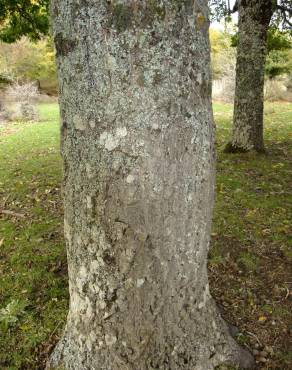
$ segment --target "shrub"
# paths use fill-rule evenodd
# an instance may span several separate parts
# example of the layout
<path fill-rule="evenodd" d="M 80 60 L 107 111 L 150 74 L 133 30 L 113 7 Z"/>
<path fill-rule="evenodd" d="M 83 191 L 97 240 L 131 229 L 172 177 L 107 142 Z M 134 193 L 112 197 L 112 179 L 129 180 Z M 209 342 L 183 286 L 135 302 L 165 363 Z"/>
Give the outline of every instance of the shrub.
<path fill-rule="evenodd" d="M 13 109 L 12 110 L 11 119 L 33 120 L 34 121 L 38 120 L 38 115 L 36 107 L 36 102 L 39 96 L 38 87 L 33 83 L 29 83 L 21 84 L 15 83 L 9 87 L 6 91 L 7 99 L 12 105 Z"/>

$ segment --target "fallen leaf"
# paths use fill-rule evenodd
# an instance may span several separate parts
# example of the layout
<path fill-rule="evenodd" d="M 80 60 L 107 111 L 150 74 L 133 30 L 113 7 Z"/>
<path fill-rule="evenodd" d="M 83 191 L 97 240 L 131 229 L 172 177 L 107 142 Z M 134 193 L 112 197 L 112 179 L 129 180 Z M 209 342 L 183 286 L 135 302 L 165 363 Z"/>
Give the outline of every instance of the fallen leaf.
<path fill-rule="evenodd" d="M 260 322 L 265 322 L 267 319 L 267 317 L 265 316 L 260 316 L 258 320 Z"/>

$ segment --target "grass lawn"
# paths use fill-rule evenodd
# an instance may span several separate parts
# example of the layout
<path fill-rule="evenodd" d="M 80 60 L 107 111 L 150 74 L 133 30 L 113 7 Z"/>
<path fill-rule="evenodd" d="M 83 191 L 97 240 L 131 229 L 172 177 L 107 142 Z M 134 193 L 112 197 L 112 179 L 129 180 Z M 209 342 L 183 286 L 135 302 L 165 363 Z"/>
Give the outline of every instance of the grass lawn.
<path fill-rule="evenodd" d="M 290 342 L 292 323 L 292 218 L 292 104 L 268 103 L 265 109 L 265 134 L 267 151 L 266 155 L 244 154 L 223 154 L 222 150 L 230 132 L 232 113 L 232 105 L 214 103 L 217 132 L 218 161 L 217 166 L 217 194 L 209 264 L 211 287 L 212 292 L 222 310 L 224 318 L 238 327 L 237 340 L 251 349 L 256 355 L 258 369 L 270 369 L 287 370 L 292 368 L 292 351 Z M 59 151 L 58 108 L 56 104 L 41 104 L 40 109 L 41 123 L 13 123 L 0 129 L 0 358 L 0 370 L 29 369 L 43 369 L 47 357 L 60 334 L 66 319 L 68 300 L 66 269 L 66 258 L 62 233 L 61 166 Z"/>

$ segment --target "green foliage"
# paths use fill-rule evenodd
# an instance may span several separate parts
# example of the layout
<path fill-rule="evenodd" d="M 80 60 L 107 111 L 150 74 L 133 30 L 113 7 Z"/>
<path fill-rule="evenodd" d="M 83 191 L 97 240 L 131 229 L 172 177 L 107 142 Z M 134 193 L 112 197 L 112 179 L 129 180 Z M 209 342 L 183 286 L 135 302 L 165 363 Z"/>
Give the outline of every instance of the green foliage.
<path fill-rule="evenodd" d="M 6 76 L 6 81 L 18 81 L 22 82 L 33 81 L 39 81 L 40 87 L 49 92 L 56 93 L 57 89 L 57 83 L 55 61 L 55 56 L 52 39 L 48 38 L 43 39 L 35 43 L 30 42 L 27 38 L 22 38 L 22 39 L 13 44 L 6 44 L 4 43 L 0 44 L 0 76 Z"/>
<path fill-rule="evenodd" d="M 238 32 L 234 33 L 236 34 L 231 35 L 231 41 L 230 45 L 233 47 L 237 47 L 238 46 L 239 36 Z"/>
<path fill-rule="evenodd" d="M 272 27 L 268 30 L 267 41 L 267 52 L 268 52 L 265 69 L 265 73 L 268 78 L 274 78 L 279 75 L 288 74 L 292 71 L 292 56 L 291 52 L 292 48 L 292 35 L 291 31 L 282 30 Z M 238 36 L 239 38 L 238 32 L 231 36 L 231 47 L 237 47 L 238 43 Z"/>
<path fill-rule="evenodd" d="M 281 31 L 275 28 L 271 28 L 268 30 L 267 41 L 267 49 L 268 53 L 272 51 L 281 51 L 285 50 L 290 49 L 292 48 L 292 32 L 285 31 Z"/>
<path fill-rule="evenodd" d="M 287 50 L 289 51 L 274 51 L 270 52 L 267 58 L 265 68 L 265 73 L 268 78 L 272 79 L 278 76 L 285 74 L 290 74 L 292 71 L 292 50 Z"/>
<path fill-rule="evenodd" d="M 292 0 L 270 0 L 266 2 L 268 7 L 272 7 L 272 18 L 270 23 L 271 27 L 283 30 L 291 30 L 292 24 Z M 240 0 L 237 0 L 232 2 L 229 0 L 208 0 L 211 15 L 211 19 L 219 21 L 223 19 L 227 22 L 231 20 L 231 14 L 238 12 L 239 8 L 239 4 Z"/>
<path fill-rule="evenodd" d="M 47 34 L 49 30 L 49 21 L 48 17 L 49 9 L 49 0 L 1 0 L 0 5 L 0 40 L 9 43 L 14 42 L 25 35 L 30 39 L 35 41 L 41 39 L 41 37 Z"/>
<path fill-rule="evenodd" d="M 212 69 L 213 79 L 220 79 L 226 75 L 230 74 L 230 69 L 234 68 L 235 60 L 235 51 L 230 46 L 230 34 L 226 32 L 221 32 L 210 28 L 211 57 Z"/>
<path fill-rule="evenodd" d="M 228 9 L 228 2 L 225 0 L 210 0 L 208 1 L 212 20 L 219 21 L 224 18 L 226 19 L 227 18 L 230 16 L 230 9 Z"/>
<path fill-rule="evenodd" d="M 24 312 L 24 310 L 28 303 L 14 299 L 4 308 L 0 309 L 0 326 L 1 324 L 3 330 L 7 330 L 9 326 L 13 326 L 18 320 L 20 315 L 21 316 Z"/>
<path fill-rule="evenodd" d="M 291 32 L 281 32 L 275 28 L 271 28 L 268 33 L 268 38 L 267 42 L 268 48 L 268 54 L 265 67 L 265 73 L 267 77 L 271 79 L 277 76 L 285 74 L 290 74 L 292 71 L 292 36 Z"/>
<path fill-rule="evenodd" d="M 267 37 L 267 49 L 268 53 L 272 51 L 279 51 L 289 49 L 292 47 L 292 38 L 291 40 L 292 33 L 287 31 L 281 31 L 275 28 L 271 28 L 268 30 Z M 231 36 L 231 46 L 233 47 L 238 47 L 239 35 L 237 31 L 235 34 Z"/>

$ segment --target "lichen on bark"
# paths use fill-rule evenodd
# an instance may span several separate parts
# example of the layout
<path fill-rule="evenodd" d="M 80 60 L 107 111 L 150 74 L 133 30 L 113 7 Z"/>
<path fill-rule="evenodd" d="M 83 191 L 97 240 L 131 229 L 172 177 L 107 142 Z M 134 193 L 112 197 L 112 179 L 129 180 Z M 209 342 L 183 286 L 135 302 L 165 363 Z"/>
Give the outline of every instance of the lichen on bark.
<path fill-rule="evenodd" d="M 149 0 L 147 1 L 142 1 L 138 2 L 134 1 L 111 1 L 109 4 L 109 10 L 111 14 L 109 21 L 109 26 L 114 28 L 119 32 L 123 32 L 132 27 L 151 27 L 155 21 L 163 21 L 166 15 L 167 11 L 179 12 L 183 7 L 191 7 L 192 3 L 192 0 L 172 0 L 167 3 L 161 1 L 159 2 L 155 0 Z"/>
<path fill-rule="evenodd" d="M 151 5 L 152 1 L 131 2 L 119 1 L 85 2 L 54 0 L 59 8 L 53 19 L 54 34 L 62 33 L 62 39 L 74 38 L 74 49 L 68 53 L 58 53 L 57 57 L 60 86 L 60 105 L 63 124 L 62 151 L 64 166 L 64 197 L 65 213 L 64 228 L 68 258 L 70 306 L 66 328 L 47 365 L 48 370 L 62 364 L 66 369 L 83 370 L 176 370 L 183 369 L 210 370 L 220 363 L 238 363 L 247 368 L 252 362 L 250 355 L 241 349 L 229 335 L 227 326 L 221 318 L 210 295 L 206 267 L 214 193 L 214 136 L 210 92 L 211 88 L 207 1 L 163 1 L 159 3 L 163 12 L 155 13 L 150 22 L 143 22 L 142 10 Z M 129 21 L 128 7 L 113 21 L 113 7 L 118 4 L 134 7 Z"/>
<path fill-rule="evenodd" d="M 110 26 L 112 26 L 117 29 L 117 31 L 121 32 L 124 31 L 131 26 L 133 18 L 133 13 L 132 15 L 133 10 L 131 6 L 131 5 L 122 4 L 118 3 L 113 5 L 111 10 L 112 14 L 110 21 Z"/>

